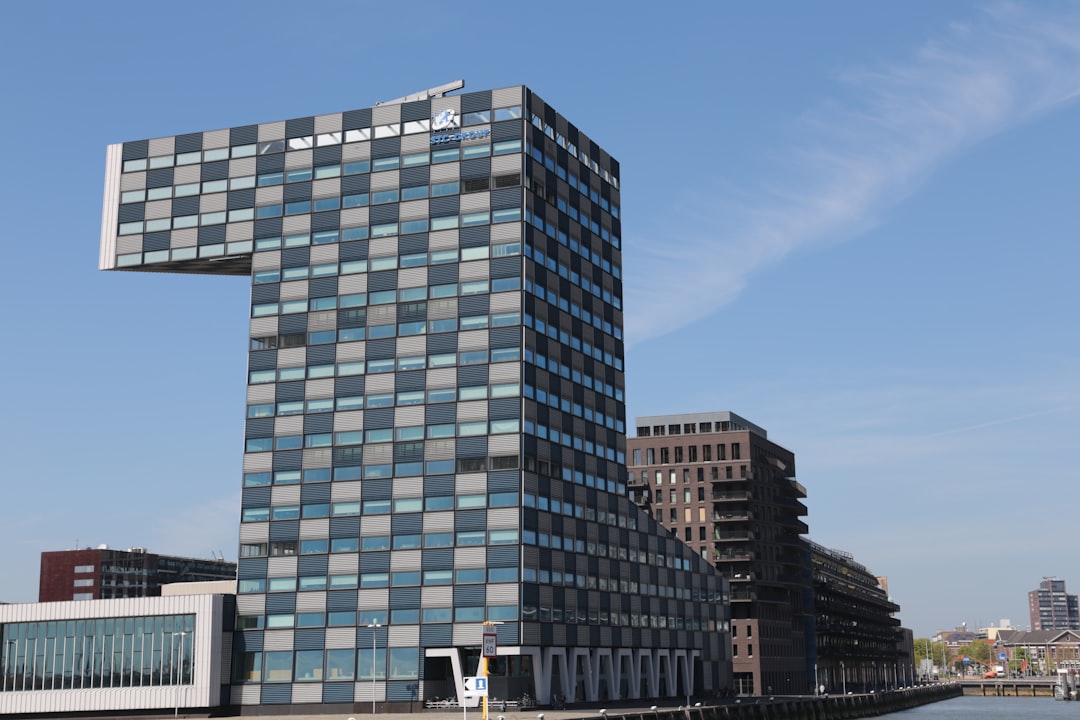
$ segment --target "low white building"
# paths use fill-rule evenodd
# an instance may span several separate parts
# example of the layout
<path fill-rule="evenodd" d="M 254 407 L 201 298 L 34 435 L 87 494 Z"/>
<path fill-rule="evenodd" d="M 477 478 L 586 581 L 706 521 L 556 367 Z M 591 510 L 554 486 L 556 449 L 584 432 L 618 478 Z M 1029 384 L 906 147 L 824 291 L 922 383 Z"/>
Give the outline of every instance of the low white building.
<path fill-rule="evenodd" d="M 231 584 L 193 583 L 170 587 L 170 596 L 143 598 L 0 605 L 0 716 L 21 716 L 40 713 L 87 713 L 111 711 L 212 708 L 228 703 L 230 633 L 223 632 L 225 618 L 235 613 Z"/>

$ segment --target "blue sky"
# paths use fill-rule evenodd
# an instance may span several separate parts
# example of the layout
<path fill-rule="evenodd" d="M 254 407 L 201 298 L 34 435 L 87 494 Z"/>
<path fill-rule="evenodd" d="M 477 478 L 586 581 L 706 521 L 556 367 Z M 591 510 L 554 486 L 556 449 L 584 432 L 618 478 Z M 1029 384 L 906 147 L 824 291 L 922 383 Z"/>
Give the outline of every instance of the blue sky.
<path fill-rule="evenodd" d="M 921 635 L 958 624 L 1027 623 L 1026 594 L 1045 575 L 1064 577 L 1080 593 L 1073 513 L 1076 471 L 1069 457 L 1080 435 L 1080 337 L 1077 332 L 1080 201 L 1080 7 L 1068 2 L 859 2 L 683 3 L 664 7 L 608 2 L 511 3 L 190 2 L 175 5 L 135 2 L 8 4 L 0 32 L 6 170 L 0 177 L 6 275 L 0 286 L 7 340 L 0 355 L 2 486 L 0 601 L 35 600 L 39 552 L 105 543 L 169 553 L 236 557 L 249 284 L 240 278 L 107 273 L 96 271 L 105 149 L 110 143 L 360 108 L 461 77 L 472 90 L 526 83 L 619 159 L 622 165 L 628 410 L 632 416 L 728 409 L 752 420 L 795 453 L 813 540 L 850 552 L 877 574 L 887 575 L 904 623 Z"/>

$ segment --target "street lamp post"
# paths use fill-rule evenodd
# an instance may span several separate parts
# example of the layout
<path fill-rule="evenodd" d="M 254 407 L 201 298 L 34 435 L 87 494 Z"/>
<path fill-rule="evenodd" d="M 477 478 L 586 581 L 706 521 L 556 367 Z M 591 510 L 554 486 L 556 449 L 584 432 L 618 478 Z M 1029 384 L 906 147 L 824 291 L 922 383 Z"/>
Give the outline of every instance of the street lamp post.
<path fill-rule="evenodd" d="M 383 625 L 376 623 L 366 625 L 372 632 L 372 714 L 376 714 L 376 693 L 377 689 L 376 680 L 376 655 L 377 649 L 376 645 L 377 637 L 377 629 Z"/>
<path fill-rule="evenodd" d="M 482 648 L 480 663 L 480 674 L 484 679 L 488 678 L 488 658 Z M 487 689 L 482 698 L 482 720 L 488 720 L 488 700 Z M 487 620 L 482 623 L 482 635 L 487 632 L 488 628 L 503 624 L 501 621 L 489 621 Z"/>
<path fill-rule="evenodd" d="M 174 688 L 174 717 L 178 717 L 182 664 L 184 638 L 188 635 L 186 631 L 172 633 L 173 643 L 175 645 L 177 636 L 180 638 L 180 644 L 177 650 L 177 659 L 176 682 Z"/>

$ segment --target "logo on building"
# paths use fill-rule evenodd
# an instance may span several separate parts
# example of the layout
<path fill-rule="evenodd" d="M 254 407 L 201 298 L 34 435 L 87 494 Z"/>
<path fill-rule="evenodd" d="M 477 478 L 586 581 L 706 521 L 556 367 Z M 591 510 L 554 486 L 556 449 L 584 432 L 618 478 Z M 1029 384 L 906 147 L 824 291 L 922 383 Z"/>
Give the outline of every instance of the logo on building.
<path fill-rule="evenodd" d="M 437 114 L 432 118 L 431 125 L 431 130 L 443 130 L 455 125 L 455 111 L 452 109 L 445 109 Z"/>

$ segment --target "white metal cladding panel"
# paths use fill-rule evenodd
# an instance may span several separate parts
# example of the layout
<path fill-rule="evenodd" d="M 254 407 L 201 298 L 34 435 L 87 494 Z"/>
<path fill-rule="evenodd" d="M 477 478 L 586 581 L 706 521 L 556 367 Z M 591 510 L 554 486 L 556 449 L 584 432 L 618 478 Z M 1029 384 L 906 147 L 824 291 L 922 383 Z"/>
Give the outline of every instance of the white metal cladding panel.
<path fill-rule="evenodd" d="M 267 577 L 288 577 L 297 575 L 297 561 L 299 559 L 295 556 L 286 556 L 284 557 L 274 557 L 268 558 L 267 567 Z"/>
<path fill-rule="evenodd" d="M 343 161 L 361 160 L 370 158 L 370 142 L 357 142 L 344 145 L 342 151 L 342 157 Z"/>
<path fill-rule="evenodd" d="M 316 134 L 323 133 L 328 133 L 342 130 L 343 113 L 332 113 L 330 114 L 315 116 L 314 121 L 314 130 Z"/>
<path fill-rule="evenodd" d="M 331 499 L 336 502 L 340 501 L 360 499 L 362 490 L 362 482 L 334 482 L 331 487 Z"/>
<path fill-rule="evenodd" d="M 336 262 L 339 257 L 339 245 L 335 243 L 310 246 L 309 250 L 310 264 L 319 264 L 323 263 Z"/>
<path fill-rule="evenodd" d="M 454 387 L 456 384 L 456 369 L 452 368 L 441 368 L 427 371 L 426 383 L 428 388 L 437 388 Z"/>
<path fill-rule="evenodd" d="M 489 371 L 489 383 L 491 384 L 515 382 L 520 380 L 520 372 L 521 368 L 520 363 L 498 363 L 490 366 Z"/>
<path fill-rule="evenodd" d="M 396 353 L 399 357 L 417 355 L 424 355 L 426 348 L 426 338 L 421 335 L 417 336 L 411 336 L 398 339 L 396 345 Z"/>
<path fill-rule="evenodd" d="M 319 311 L 309 313 L 308 318 L 308 331 L 336 329 L 336 313 L 333 311 Z M 336 245 L 330 247 L 337 247 Z M 312 260 L 313 263 L 317 261 Z"/>
<path fill-rule="evenodd" d="M 268 471 L 272 469 L 272 453 L 263 453 L 257 453 L 245 454 L 243 462 L 243 470 L 246 472 L 253 472 Z"/>
<path fill-rule="evenodd" d="M 488 455 L 493 456 L 513 454 L 518 454 L 520 449 L 520 436 L 514 432 L 510 434 L 489 436 L 488 441 Z"/>
<path fill-rule="evenodd" d="M 274 430 L 275 435 L 295 435 L 302 434 L 303 430 L 304 415 L 295 415 L 291 416 L 275 417 Z"/>
<path fill-rule="evenodd" d="M 484 567 L 486 563 L 486 547 L 465 547 L 455 549 L 454 558 L 454 568 L 469 568 Z"/>
<path fill-rule="evenodd" d="M 419 550 L 399 550 L 391 552 L 391 560 L 390 567 L 391 571 L 396 571 L 421 570 L 421 556 L 422 552 Z"/>
<path fill-rule="evenodd" d="M 384 190 L 396 188 L 400 186 L 400 171 L 396 170 L 391 170 L 372 174 L 370 186 L 371 191 Z"/>
<path fill-rule="evenodd" d="M 332 466 L 332 448 L 310 448 L 303 451 L 303 462 L 302 464 L 304 468 L 327 468 Z"/>
<path fill-rule="evenodd" d="M 329 178 L 315 181 L 312 188 L 312 198 L 318 198 L 323 197 L 336 196 L 340 194 L 340 178 Z"/>
<path fill-rule="evenodd" d="M 487 279 L 490 275 L 490 268 L 488 260 L 477 260 L 479 261 L 463 262 L 459 264 L 459 281 L 463 282 L 468 280 L 481 279 Z"/>
<path fill-rule="evenodd" d="M 432 513 L 425 513 L 423 517 L 423 529 L 425 533 L 442 532 L 454 531 L 454 516 L 453 512 L 434 512 Z"/>
<path fill-rule="evenodd" d="M 520 510 L 517 508 L 494 508 L 487 511 L 487 525 L 489 529 L 498 529 L 517 528 L 520 524 Z"/>
<path fill-rule="evenodd" d="M 478 621 L 477 623 L 457 624 L 453 625 L 453 644 L 459 647 L 463 646 L 478 645 L 482 643 L 483 626 Z"/>
<path fill-rule="evenodd" d="M 435 165 L 431 166 L 429 178 L 431 184 L 455 181 L 459 179 L 460 173 L 460 164 L 456 162 Z"/>
<path fill-rule="evenodd" d="M 275 186 L 260 187 L 256 189 L 256 205 L 273 204 L 280 204 L 283 200 L 283 187 L 279 185 Z"/>
<path fill-rule="evenodd" d="M 261 684 L 246 684 L 242 685 L 232 685 L 230 694 L 231 702 L 242 705 L 257 705 L 261 704 Z"/>
<path fill-rule="evenodd" d="M 315 518 L 313 519 L 304 519 L 300 521 L 299 535 L 300 539 L 325 538 L 329 536 L 329 518 Z"/>
<path fill-rule="evenodd" d="M 336 358 L 337 362 L 342 362 L 356 360 L 363 360 L 366 356 L 366 346 L 364 342 L 354 342 L 352 343 L 341 343 L 336 346 Z"/>
<path fill-rule="evenodd" d="M 226 228 L 226 237 L 227 241 L 236 241 L 253 239 L 254 235 L 254 223 L 251 221 L 245 221 L 243 222 L 233 222 L 228 224 Z"/>
<path fill-rule="evenodd" d="M 376 324 L 393 323 L 396 319 L 396 305 L 383 305 L 381 306 L 368 307 L 368 326 Z"/>
<path fill-rule="evenodd" d="M 310 167 L 313 163 L 313 150 L 309 149 L 297 150 L 287 152 L 285 158 L 285 167 L 289 169 Z"/>
<path fill-rule="evenodd" d="M 305 399 L 328 398 L 333 397 L 334 391 L 334 380 L 331 378 L 320 378 L 306 381 L 305 388 Z M 309 330 L 311 328 L 309 323 Z"/>
<path fill-rule="evenodd" d="M 368 464 L 374 464 L 391 463 L 393 459 L 393 447 L 391 443 L 383 443 L 381 444 L 365 446 L 364 455 L 364 461 Z M 369 391 L 373 390 L 369 386 Z"/>
<path fill-rule="evenodd" d="M 372 125 L 374 126 L 392 123 L 399 123 L 401 119 L 400 113 L 401 109 L 400 103 L 394 103 L 396 104 L 380 105 L 372 108 Z"/>
<path fill-rule="evenodd" d="M 345 294 L 363 292 L 367 291 L 367 278 L 366 274 L 355 274 L 351 275 L 340 276 L 338 282 L 339 294 Z"/>
<path fill-rule="evenodd" d="M 127 236 L 119 237 L 116 242 L 116 254 L 128 254 L 142 251 L 142 235 L 135 235 L 133 236 Z"/>
<path fill-rule="evenodd" d="M 366 393 L 385 392 L 392 392 L 395 388 L 395 375 L 392 373 L 379 373 L 381 374 L 368 375 L 365 384 Z"/>
<path fill-rule="evenodd" d="M 507 241 L 520 240 L 522 232 L 522 223 L 501 223 L 492 226 L 490 238 L 492 242 L 503 242 Z"/>
<path fill-rule="evenodd" d="M 269 536 L 269 522 L 261 523 L 241 523 L 239 536 L 242 543 L 257 542 L 264 542 L 268 540 Z"/>
<path fill-rule="evenodd" d="M 322 683 L 295 683 L 292 685 L 291 702 L 295 704 L 302 703 L 321 703 L 322 699 Z"/>
<path fill-rule="evenodd" d="M 227 209 L 227 193 L 223 192 L 206 195 L 202 195 L 200 199 L 200 212 L 202 213 L 223 211 Z"/>
<path fill-rule="evenodd" d="M 293 646 L 294 633 L 293 630 L 272 630 L 264 632 L 264 639 L 263 646 L 265 651 L 278 650 L 291 650 Z"/>
<path fill-rule="evenodd" d="M 359 558 L 358 554 L 353 553 L 351 554 L 333 554 L 329 556 L 328 563 L 328 574 L 345 574 L 357 572 L 358 568 Z"/>
<path fill-rule="evenodd" d="M 363 589 L 358 591 L 358 608 L 383 608 L 388 607 L 389 597 L 389 588 L 382 588 L 380 589 Z"/>
<path fill-rule="evenodd" d="M 492 107 L 496 108 L 522 104 L 524 95 L 523 86 L 514 86 L 510 87 L 498 89 L 492 91 Z"/>
<path fill-rule="evenodd" d="M 175 151 L 175 136 L 150 139 L 148 143 L 148 157 L 155 157 L 165 155 L 172 155 Z"/>
<path fill-rule="evenodd" d="M 229 147 L 231 133 L 229 129 L 220 129 L 203 133 L 203 149 L 209 149 L 224 148 Z"/>
<path fill-rule="evenodd" d="M 272 384 L 261 384 L 257 385 L 249 385 L 247 388 L 247 403 L 262 403 L 273 402 L 275 399 L 275 386 Z"/>
<path fill-rule="evenodd" d="M 257 170 L 257 158 L 253 157 L 248 157 L 244 158 L 239 158 L 230 160 L 229 167 L 229 176 L 234 178 L 254 175 Z"/>
<path fill-rule="evenodd" d="M 278 367 L 297 367 L 305 365 L 306 357 L 306 348 L 301 347 L 295 348 L 278 349 L 277 359 Z"/>
<path fill-rule="evenodd" d="M 347 412 L 336 413 L 334 417 L 334 423 L 333 427 L 335 432 L 339 432 L 351 430 L 363 430 L 364 411 L 351 411 Z"/>
<path fill-rule="evenodd" d="M 458 494 L 485 492 L 487 487 L 487 475 L 484 473 L 472 473 L 457 475 L 455 487 Z"/>
<path fill-rule="evenodd" d="M 99 253 L 99 269 L 105 270 L 116 268 L 116 246 L 120 195 L 122 160 L 122 145 L 118 144 L 108 145 L 106 152 L 106 169 L 103 193 L 103 206 Z"/>
<path fill-rule="evenodd" d="M 263 614 L 265 611 L 265 602 L 266 596 L 261 594 L 242 594 L 237 596 L 236 595 L 237 609 L 238 614 L 242 615 Z"/>
<path fill-rule="evenodd" d="M 515 604 L 519 601 L 518 584 L 489 584 L 486 589 L 485 599 L 487 605 L 504 604 Z"/>
<path fill-rule="evenodd" d="M 519 310 L 521 303 L 521 292 L 503 292 L 490 295 L 489 308 L 492 313 Z"/>
<path fill-rule="evenodd" d="M 367 536 L 384 535 L 390 533 L 390 515 L 377 515 L 375 516 L 366 516 L 362 519 L 361 530 L 361 536 Z"/>
<path fill-rule="evenodd" d="M 490 197 L 489 193 L 468 193 L 460 196 L 460 213 L 464 214 L 468 212 L 482 211 L 490 209 Z"/>
<path fill-rule="evenodd" d="M 443 439 L 439 440 L 429 440 L 425 442 L 425 457 L 430 460 L 439 459 L 447 459 L 455 457 L 456 443 L 454 439 Z"/>
<path fill-rule="evenodd" d="M 356 641 L 356 629 L 351 628 L 329 628 L 326 630 L 324 644 L 327 649 L 336 649 L 351 648 L 355 647 Z"/>
<path fill-rule="evenodd" d="M 298 504 L 300 500 L 300 493 L 301 489 L 299 485 L 292 485 L 290 486 L 276 486 L 272 488 L 272 504 L 279 505 Z"/>
<path fill-rule="evenodd" d="M 252 260 L 253 270 L 275 269 L 281 266 L 281 250 L 275 250 L 273 251 L 265 251 L 254 253 Z"/>
<path fill-rule="evenodd" d="M 430 586 L 422 588 L 421 601 L 422 607 L 444 607 L 453 605 L 453 586 Z"/>
<path fill-rule="evenodd" d="M 147 172 L 134 172 L 132 173 L 125 173 L 120 176 L 120 190 L 124 191 L 141 189 L 145 189 L 147 180 Z M 117 172 L 120 172 L 118 168 Z M 116 197 L 119 199 L 119 195 Z"/>
<path fill-rule="evenodd" d="M 399 216 L 401 220 L 410 219 L 423 218 L 428 216 L 428 206 L 429 204 L 427 199 L 404 202 L 399 206 Z"/>
<path fill-rule="evenodd" d="M 179 185 L 199 182 L 201 178 L 201 164 L 179 166 L 174 169 L 173 180 L 173 185 Z"/>
<path fill-rule="evenodd" d="M 396 408 L 395 413 L 395 427 L 405 427 L 423 425 L 425 420 L 425 407 L 422 405 L 406 406 Z"/>
<path fill-rule="evenodd" d="M 418 268 L 409 268 L 398 270 L 398 288 L 411 287 L 425 287 L 427 284 L 427 267 L 420 267 Z"/>
<path fill-rule="evenodd" d="M 430 135 L 426 133 L 418 133 L 403 137 L 401 141 L 401 153 L 408 154 L 422 152 L 430 147 Z"/>
<path fill-rule="evenodd" d="M 420 625 L 405 625 L 403 626 L 390 626 L 388 629 L 388 646 L 393 647 L 401 647 L 418 646 Z"/>
<path fill-rule="evenodd" d="M 297 593 L 296 598 L 296 612 L 306 612 L 321 611 L 325 610 L 326 602 L 326 592 L 322 591 L 316 592 L 307 592 Z"/>
<path fill-rule="evenodd" d="M 145 203 L 144 210 L 144 215 L 145 219 L 158 219 L 171 217 L 172 203 L 171 198 L 166 200 L 154 201 Z"/>
<path fill-rule="evenodd" d="M 433 251 L 437 250 L 454 249 L 458 247 L 459 243 L 459 238 L 458 229 L 434 232 L 429 235 L 429 250 Z"/>
<path fill-rule="evenodd" d="M 285 282 L 280 284 L 280 300 L 306 299 L 308 296 L 308 280 L 297 280 L 295 281 Z"/>
<path fill-rule="evenodd" d="M 398 239 L 395 235 L 394 237 L 388 237 L 372 239 L 369 243 L 369 257 L 388 257 L 397 255 L 398 251 Z"/>
<path fill-rule="evenodd" d="M 458 307 L 457 298 L 443 299 L 429 301 L 428 306 L 428 318 L 433 319 L 456 318 Z M 428 372 L 430 378 L 432 370 Z M 433 372 L 442 372 L 438 370 Z"/>
<path fill-rule="evenodd" d="M 301 233 L 306 233 L 310 231 L 310 215 L 306 214 L 290 216 L 283 219 L 282 230 L 285 235 Z"/>
<path fill-rule="evenodd" d="M 473 349 L 483 349 L 488 347 L 489 343 L 489 336 L 487 330 L 477 330 L 459 333 L 459 338 L 458 347 L 459 351 Z"/>
<path fill-rule="evenodd" d="M 466 402 L 457 404 L 457 420 L 460 422 L 467 421 L 486 420 L 488 413 L 488 408 L 486 400 Z"/>
<path fill-rule="evenodd" d="M 491 158 L 491 169 L 492 175 L 502 175 L 520 171 L 522 164 L 521 154 L 508 154 Z"/>

